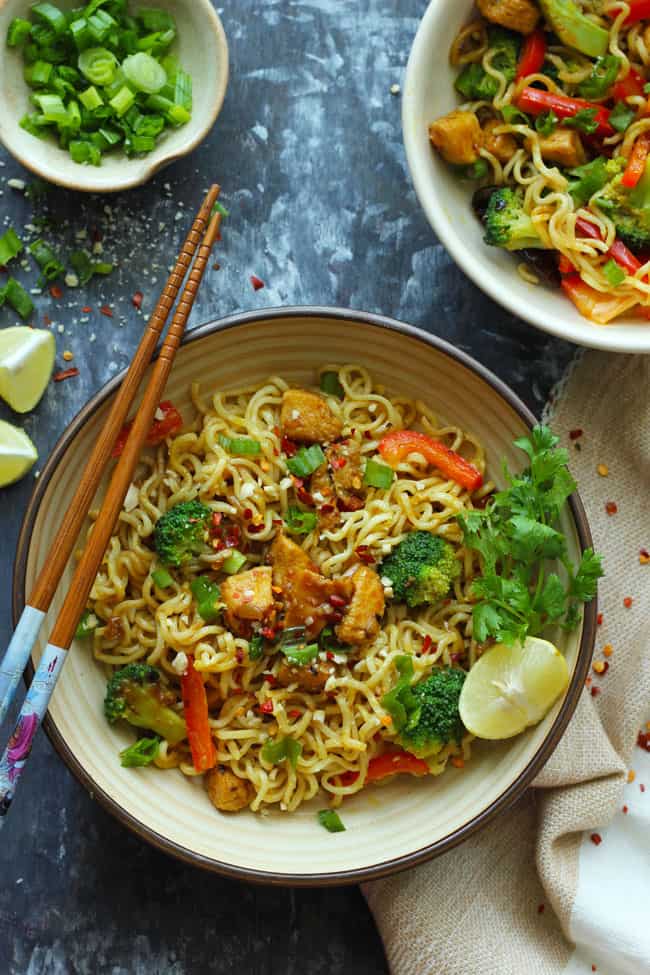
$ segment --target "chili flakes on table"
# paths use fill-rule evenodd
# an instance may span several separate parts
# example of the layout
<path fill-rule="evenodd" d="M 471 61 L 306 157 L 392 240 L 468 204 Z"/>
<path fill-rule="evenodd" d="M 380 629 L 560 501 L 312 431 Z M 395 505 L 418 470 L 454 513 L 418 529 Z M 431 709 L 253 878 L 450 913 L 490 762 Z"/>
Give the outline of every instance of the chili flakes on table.
<path fill-rule="evenodd" d="M 595 846 L 599 846 L 600 845 L 602 841 L 602 836 L 598 833 L 592 833 L 590 837 L 591 841 Z"/>
<path fill-rule="evenodd" d="M 608 515 L 612 516 L 618 512 L 618 507 L 615 501 L 608 501 L 605 505 L 605 510 Z"/>

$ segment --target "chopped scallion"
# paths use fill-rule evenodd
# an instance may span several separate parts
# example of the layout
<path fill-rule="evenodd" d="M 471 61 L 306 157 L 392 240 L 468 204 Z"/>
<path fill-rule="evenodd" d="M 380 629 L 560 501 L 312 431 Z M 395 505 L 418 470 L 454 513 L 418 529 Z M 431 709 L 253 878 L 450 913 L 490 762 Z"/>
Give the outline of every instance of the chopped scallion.
<path fill-rule="evenodd" d="M 10 47 L 18 47 L 22 45 L 30 35 L 32 25 L 29 21 L 22 18 L 16 17 L 11 22 L 8 29 L 7 38 L 7 45 Z"/>
<path fill-rule="evenodd" d="M 313 512 L 304 511 L 295 505 L 289 505 L 284 520 L 288 533 L 299 535 L 310 533 L 316 526 L 318 522 L 317 515 Z"/>
<path fill-rule="evenodd" d="M 4 287 L 0 291 L 0 295 L 3 302 L 7 302 L 23 320 L 29 319 L 34 309 L 34 305 L 29 295 L 18 281 L 11 276 L 7 281 Z"/>
<path fill-rule="evenodd" d="M 370 458 L 366 464 L 363 481 L 366 486 L 382 489 L 388 489 L 392 485 L 394 478 L 394 471 L 389 467 Z"/>
<path fill-rule="evenodd" d="M 261 444 L 257 441 L 250 438 L 238 437 L 232 437 L 224 435 L 219 435 L 219 444 L 229 453 L 233 455 L 250 456 L 254 456 L 260 453 L 261 449 Z"/>
<path fill-rule="evenodd" d="M 609 259 L 603 268 L 603 272 L 609 283 L 610 284 L 615 287 L 621 284 L 625 279 L 626 275 L 624 270 L 612 259 Z"/>
<path fill-rule="evenodd" d="M 286 735 L 285 737 L 277 739 L 268 738 L 261 750 L 261 758 L 271 764 L 277 764 L 284 760 L 288 760 L 291 766 L 295 769 L 299 758 L 302 752 L 302 746 L 300 742 Z"/>
<path fill-rule="evenodd" d="M 325 828 L 328 832 L 333 833 L 341 832 L 346 830 L 338 814 L 335 810 L 327 809 L 325 810 L 320 810 L 317 815 L 319 824 Z"/>
<path fill-rule="evenodd" d="M 294 476 L 301 478 L 309 476 L 321 466 L 325 461 L 325 456 L 321 447 L 317 443 L 307 447 L 300 448 L 294 456 L 287 459 L 286 463 L 289 470 Z"/>
<path fill-rule="evenodd" d="M 238 550 L 232 550 L 221 566 L 222 571 L 229 575 L 235 575 L 242 567 L 246 561 L 246 556 Z"/>
<path fill-rule="evenodd" d="M 197 603 L 197 610 L 200 616 L 208 623 L 215 622 L 218 618 L 222 608 L 220 601 L 220 589 L 218 585 L 205 576 L 197 576 L 190 584 L 190 589 Z"/>
<path fill-rule="evenodd" d="M 11 226 L 0 239 L 0 266 L 5 266 L 23 251 L 23 246 L 22 242 Z"/>
<path fill-rule="evenodd" d="M 256 634 L 249 640 L 249 645 L 248 654 L 249 660 L 254 661 L 259 659 L 263 656 L 264 650 L 264 639 L 260 634 Z"/>
<path fill-rule="evenodd" d="M 75 638 L 80 639 L 86 638 L 94 633 L 99 624 L 99 621 L 96 615 L 89 610 L 85 610 L 80 619 L 75 632 Z"/>
<path fill-rule="evenodd" d="M 155 569 L 151 574 L 152 580 L 157 587 L 163 589 L 170 587 L 174 581 L 170 573 L 164 568 Z"/>
<path fill-rule="evenodd" d="M 335 396 L 341 400 L 344 396 L 344 390 L 341 384 L 337 373 L 332 371 L 328 371 L 321 374 L 320 379 L 320 390 L 327 394 Z"/>

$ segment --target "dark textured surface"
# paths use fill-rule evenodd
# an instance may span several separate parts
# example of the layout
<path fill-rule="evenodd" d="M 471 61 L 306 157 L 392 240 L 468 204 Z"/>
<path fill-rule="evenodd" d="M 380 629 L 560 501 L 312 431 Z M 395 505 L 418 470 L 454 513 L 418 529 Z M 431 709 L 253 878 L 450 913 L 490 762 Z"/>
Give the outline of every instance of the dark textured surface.
<path fill-rule="evenodd" d="M 232 212 L 218 258 L 222 269 L 210 274 L 193 314 L 194 324 L 238 310 L 284 304 L 333 304 L 386 313 L 443 336 L 481 360 L 512 385 L 536 413 L 571 357 L 572 348 L 527 327 L 484 297 L 455 266 L 435 239 L 418 207 L 407 173 L 400 132 L 400 98 L 390 95 L 390 86 L 401 79 L 423 4 L 417 0 L 388 4 L 380 0 L 236 0 L 222 15 L 230 43 L 232 74 L 225 108 L 210 138 L 193 156 L 174 165 L 145 188 L 119 197 L 90 199 L 53 189 L 35 211 L 54 217 L 54 237 L 72 247 L 77 230 L 101 231 L 107 255 L 121 261 L 114 276 L 58 300 L 39 299 L 38 325 L 47 313 L 55 322 L 59 368 L 65 348 L 72 351 L 81 376 L 50 387 L 37 412 L 21 420 L 45 459 L 67 423 L 94 391 L 129 360 L 143 325 L 131 306 L 131 294 L 142 289 L 148 310 L 188 223 L 176 214 L 195 210 L 208 183 L 216 178 L 224 187 L 223 199 Z M 0 843 L 0 975 L 195 975 L 208 972 L 259 975 L 357 975 L 386 972 L 381 945 L 360 893 L 355 889 L 301 891 L 257 889 L 204 874 L 178 864 L 137 841 L 108 817 L 78 786 L 41 735 Z M 2 493 L 2 614 L 0 645 L 6 645 L 10 629 L 10 575 L 17 532 L 33 482 L 32 476 Z M 35 216 L 32 203 L 2 184 L 4 216 L 21 231 Z M 5 154 L 1 178 L 29 177 Z M 116 303 L 112 321 L 96 311 L 105 301 Z M 254 293 L 249 274 L 260 275 L 267 287 Z M 79 312 L 86 302 L 95 310 L 87 316 Z M 18 275 L 34 286 L 34 272 Z M 0 324 L 14 324 L 5 309 Z M 16 421 L 5 408 L 0 416 Z"/>

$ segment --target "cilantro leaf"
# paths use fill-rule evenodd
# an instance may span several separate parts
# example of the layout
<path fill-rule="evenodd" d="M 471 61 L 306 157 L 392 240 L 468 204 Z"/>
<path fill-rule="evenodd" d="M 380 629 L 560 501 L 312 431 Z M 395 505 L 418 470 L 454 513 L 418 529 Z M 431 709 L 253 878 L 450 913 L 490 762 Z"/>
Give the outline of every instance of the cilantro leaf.
<path fill-rule="evenodd" d="M 602 577 L 604 573 L 602 567 L 602 558 L 591 549 L 586 549 L 583 555 L 577 571 L 571 582 L 569 589 L 570 595 L 577 600 L 584 602 L 594 598 L 596 594 L 598 579 Z"/>
<path fill-rule="evenodd" d="M 599 123 L 597 117 L 597 109 L 593 108 L 581 109 L 572 116 L 563 120 L 566 127 L 574 128 L 587 134 L 594 134 L 598 128 Z"/>

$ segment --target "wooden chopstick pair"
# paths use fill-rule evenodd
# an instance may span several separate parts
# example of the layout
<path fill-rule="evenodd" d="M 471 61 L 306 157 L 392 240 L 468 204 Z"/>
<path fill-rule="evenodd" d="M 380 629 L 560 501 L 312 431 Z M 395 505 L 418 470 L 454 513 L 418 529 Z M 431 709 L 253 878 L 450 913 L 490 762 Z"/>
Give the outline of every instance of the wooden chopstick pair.
<path fill-rule="evenodd" d="M 19 715 L 17 723 L 0 760 L 0 830 L 3 825 L 33 740 L 47 709 L 52 694 L 135 471 L 141 451 L 154 418 L 220 227 L 221 213 L 211 214 L 221 189 L 215 184 L 207 194 L 149 322 L 102 430 L 93 448 L 84 472 L 19 621 L 0 668 L 0 725 L 5 717 L 63 573 L 142 379 L 151 362 L 156 345 L 194 257 L 195 261 L 156 361 L 122 453 L 114 471 L 98 517 L 89 536 Z"/>

